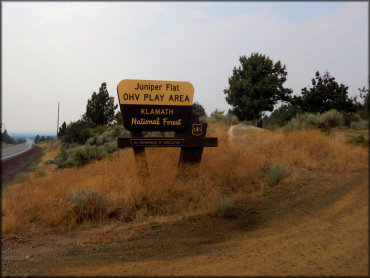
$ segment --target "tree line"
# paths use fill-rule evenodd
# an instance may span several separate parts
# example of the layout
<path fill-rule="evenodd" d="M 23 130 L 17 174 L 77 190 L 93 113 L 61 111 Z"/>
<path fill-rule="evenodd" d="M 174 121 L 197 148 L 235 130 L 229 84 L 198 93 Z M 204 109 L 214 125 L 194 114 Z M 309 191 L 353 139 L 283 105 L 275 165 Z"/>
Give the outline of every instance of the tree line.
<path fill-rule="evenodd" d="M 49 136 L 43 136 L 39 137 L 41 136 L 37 134 L 34 139 L 34 143 L 36 144 L 46 141 L 52 140 L 53 138 Z"/>
<path fill-rule="evenodd" d="M 312 85 L 310 88 L 304 87 L 301 91 L 301 95 L 292 96 L 292 89 L 284 87 L 284 84 L 287 79 L 287 73 L 286 66 L 279 61 L 275 62 L 261 53 L 253 53 L 248 57 L 242 55 L 239 59 L 240 65 L 233 68 L 232 75 L 228 80 L 229 87 L 224 90 L 227 103 L 234 107 L 228 112 L 234 114 L 242 121 L 251 121 L 257 126 L 262 127 L 264 120 L 268 119 L 278 124 L 282 125 L 290 120 L 298 114 L 307 113 L 322 113 L 334 109 L 342 113 L 345 118 L 350 118 L 353 113 L 358 112 L 363 119 L 368 119 L 369 95 L 369 90 L 365 88 L 359 89 L 360 94 L 358 97 L 362 99 L 362 103 L 357 100 L 357 97 L 351 98 L 348 97 L 348 87 L 343 84 L 338 84 L 328 71 L 322 74 L 317 70 L 311 81 Z M 265 115 L 267 111 L 272 112 L 269 118 Z M 280 108 L 274 109 L 277 103 L 281 104 Z"/>
<path fill-rule="evenodd" d="M 1 142 L 3 142 L 7 144 L 21 144 L 27 141 L 23 138 L 19 138 L 15 139 L 9 135 L 6 129 L 2 132 L 0 134 Z"/>
<path fill-rule="evenodd" d="M 240 66 L 233 68 L 232 74 L 228 81 L 229 87 L 224 89 L 225 99 L 232 107 L 227 114 L 223 115 L 224 111 L 215 111 L 211 113 L 212 119 L 225 118 L 231 123 L 236 119 L 240 121 L 248 121 L 260 127 L 266 122 L 283 125 L 299 114 L 306 113 L 322 113 L 334 109 L 342 113 L 345 119 L 350 119 L 354 113 L 358 113 L 364 119 L 368 119 L 368 101 L 369 90 L 365 88 L 359 89 L 360 96 L 352 98 L 348 98 L 348 87 L 343 84 L 339 84 L 329 72 L 322 74 L 317 71 L 311 81 L 312 86 L 303 88 L 300 95 L 292 95 L 293 90 L 284 86 L 288 74 L 285 66 L 279 61 L 275 62 L 265 55 L 258 53 L 252 53 L 249 57 L 243 56 L 239 57 Z M 87 101 L 85 113 L 75 122 L 67 123 L 63 122 L 58 132 L 58 137 L 66 144 L 84 144 L 88 138 L 97 133 L 102 133 L 107 126 L 122 125 L 122 117 L 117 105 L 114 104 L 114 97 L 109 96 L 105 82 L 100 85 L 98 93 L 94 92 Z M 207 116 L 204 107 L 196 101 L 191 108 L 197 112 L 203 117 Z M 265 112 L 272 112 L 268 118 Z M 362 99 L 362 103 L 356 99 Z M 279 108 L 275 107 L 280 104 Z"/>
<path fill-rule="evenodd" d="M 71 144 L 75 143 L 80 144 L 84 144 L 89 137 L 93 136 L 97 132 L 102 133 L 107 126 L 122 125 L 122 119 L 120 111 L 115 111 L 119 106 L 114 104 L 114 97 L 109 96 L 105 81 L 100 86 L 98 93 L 94 92 L 91 97 L 87 102 L 85 113 L 76 122 L 72 122 L 67 125 L 64 121 L 58 131 L 58 137 L 66 144 Z"/>

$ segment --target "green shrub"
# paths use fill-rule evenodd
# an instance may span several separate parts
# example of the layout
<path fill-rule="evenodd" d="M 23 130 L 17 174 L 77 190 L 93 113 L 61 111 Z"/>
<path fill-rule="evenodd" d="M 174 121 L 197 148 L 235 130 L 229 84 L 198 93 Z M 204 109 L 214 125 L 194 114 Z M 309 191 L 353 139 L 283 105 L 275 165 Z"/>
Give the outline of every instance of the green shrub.
<path fill-rule="evenodd" d="M 364 108 L 359 110 L 358 113 L 361 118 L 361 119 L 366 120 L 370 119 L 369 118 L 369 112 L 368 107 L 365 106 Z"/>
<path fill-rule="evenodd" d="M 96 146 L 85 145 L 77 148 L 75 148 L 71 150 L 73 159 L 76 161 L 77 166 L 81 166 L 95 159 L 100 159 L 107 154 L 102 150 L 103 149 Z"/>
<path fill-rule="evenodd" d="M 47 162 L 46 160 L 44 164 L 47 165 L 51 164 L 55 164 L 55 161 L 53 160 L 47 160 Z"/>
<path fill-rule="evenodd" d="M 234 125 L 239 123 L 237 116 L 232 113 L 228 113 L 225 115 L 224 116 L 224 111 L 220 111 L 217 109 L 211 113 L 210 116 L 207 120 L 210 123 L 219 122 L 224 123 L 230 125 Z"/>
<path fill-rule="evenodd" d="M 130 135 L 130 133 L 126 130 L 122 127 L 124 126 L 122 126 L 117 125 L 112 128 L 112 132 L 111 136 L 113 137 L 117 137 L 121 135 Z"/>
<path fill-rule="evenodd" d="M 357 122 L 352 122 L 350 125 L 351 128 L 356 129 L 368 129 L 369 127 L 369 122 L 366 120 L 361 119 Z"/>
<path fill-rule="evenodd" d="M 42 170 L 39 170 L 37 174 L 39 177 L 43 177 L 46 176 L 46 172 Z"/>
<path fill-rule="evenodd" d="M 121 126 L 117 126 L 109 127 L 97 126 L 93 131 L 93 135 L 87 139 L 85 145 L 80 145 L 76 143 L 68 144 L 63 144 L 61 151 L 54 159 L 54 163 L 56 163 L 59 168 L 71 167 L 80 166 L 84 165 L 96 159 L 101 159 L 106 156 L 110 153 L 112 153 L 118 149 L 117 142 L 117 137 L 124 134 L 129 135 L 130 133 Z"/>
<path fill-rule="evenodd" d="M 88 152 L 86 147 L 84 146 L 79 146 L 81 147 L 74 148 L 70 150 L 73 158 L 76 162 L 77 166 L 81 166 L 85 164 L 90 161 L 90 155 Z"/>
<path fill-rule="evenodd" d="M 285 131 L 290 131 L 295 129 L 316 128 L 327 129 L 344 125 L 344 119 L 342 114 L 336 110 L 333 109 L 324 113 L 319 113 L 315 114 L 311 113 L 297 114 L 284 128 Z"/>
<path fill-rule="evenodd" d="M 218 211 L 219 212 L 225 217 L 229 217 L 232 215 L 232 211 L 235 209 L 235 205 L 233 201 L 228 197 L 224 195 L 218 202 L 216 206 Z"/>
<path fill-rule="evenodd" d="M 351 138 L 346 141 L 349 143 L 355 144 L 363 146 L 367 146 L 369 145 L 369 141 L 370 140 L 366 139 L 365 138 L 361 133 L 361 135 L 354 137 Z"/>
<path fill-rule="evenodd" d="M 106 201 L 103 195 L 99 191 L 92 189 L 88 189 L 86 192 L 84 189 L 80 189 L 71 193 L 68 201 L 72 206 L 77 217 L 77 222 L 82 222 L 85 220 L 95 220 L 102 216 L 102 215 L 106 210 Z"/>
<path fill-rule="evenodd" d="M 86 142 L 87 145 L 96 145 L 96 136 L 92 136 L 94 137 L 90 137 Z"/>
<path fill-rule="evenodd" d="M 334 109 L 333 109 L 318 115 L 317 120 L 317 121 L 315 124 L 317 127 L 327 129 L 332 127 L 336 127 L 344 125 L 344 118 L 342 114 L 336 110 Z"/>
<path fill-rule="evenodd" d="M 309 113 L 305 113 L 303 114 L 299 114 L 294 117 L 284 128 L 284 130 L 289 131 L 296 129 L 300 129 L 311 128 L 315 126 L 315 123 L 317 123 L 317 117 L 315 114 Z"/>
<path fill-rule="evenodd" d="M 276 126 L 285 126 L 297 113 L 297 108 L 291 104 L 281 105 L 278 109 L 276 109 L 271 113 L 269 117 L 264 117 L 263 120 L 265 125 Z"/>
<path fill-rule="evenodd" d="M 335 133 L 330 130 L 321 130 L 321 133 L 324 135 L 334 138 L 335 137 Z"/>
<path fill-rule="evenodd" d="M 107 153 L 111 153 L 118 149 L 117 141 L 113 141 L 115 142 L 110 142 L 105 144 L 104 147 L 107 152 Z"/>
<path fill-rule="evenodd" d="M 285 177 L 286 173 L 286 169 L 284 164 L 282 162 L 281 164 L 273 165 L 270 168 L 266 174 L 266 180 L 269 185 L 272 186 L 276 185 Z"/>
<path fill-rule="evenodd" d="M 96 158 L 100 160 L 101 159 L 104 157 L 106 157 L 108 153 L 107 152 L 104 146 L 98 146 L 96 149 Z"/>
<path fill-rule="evenodd" d="M 29 169 L 31 171 L 35 171 L 36 169 L 37 168 L 35 163 L 32 163 Z"/>
<path fill-rule="evenodd" d="M 342 111 L 341 113 L 343 116 L 344 121 L 344 125 L 348 127 L 352 124 L 351 123 L 360 121 L 361 118 L 359 114 L 357 113 Z"/>
<path fill-rule="evenodd" d="M 68 157 L 65 161 L 61 162 L 61 168 L 69 168 L 77 166 L 77 162 L 72 158 L 74 157 Z"/>
<path fill-rule="evenodd" d="M 93 132 L 97 134 L 101 134 L 105 132 L 107 130 L 107 126 L 100 125 L 96 127 L 95 127 L 93 131 Z"/>
<path fill-rule="evenodd" d="M 93 129 L 91 128 L 86 127 L 83 122 L 79 120 L 79 121 L 71 123 L 67 126 L 66 134 L 64 135 L 62 139 L 64 143 L 70 144 L 75 143 L 80 144 L 84 144 L 88 138 L 92 136 L 93 134 Z"/>
<path fill-rule="evenodd" d="M 60 153 L 54 158 L 54 162 L 57 164 L 58 168 L 68 168 L 73 167 L 77 165 L 76 161 L 74 159 L 71 154 L 72 154 L 71 150 L 67 150 L 65 146 L 62 146 Z"/>
<path fill-rule="evenodd" d="M 16 175 L 13 181 L 15 183 L 21 182 L 25 180 L 26 178 L 26 173 L 22 172 L 21 172 L 17 174 Z"/>
<path fill-rule="evenodd" d="M 98 136 L 97 136 L 95 141 L 98 146 L 103 144 L 104 143 L 105 135 L 106 134 L 102 134 Z"/>
<path fill-rule="evenodd" d="M 116 141 L 118 136 L 124 133 L 127 135 L 129 135 L 128 131 L 124 130 L 124 128 L 120 126 L 113 126 L 115 127 L 110 127 L 108 128 L 102 133 L 97 134 L 89 138 L 86 142 L 86 144 L 91 145 L 95 145 L 99 146 L 109 142 Z"/>

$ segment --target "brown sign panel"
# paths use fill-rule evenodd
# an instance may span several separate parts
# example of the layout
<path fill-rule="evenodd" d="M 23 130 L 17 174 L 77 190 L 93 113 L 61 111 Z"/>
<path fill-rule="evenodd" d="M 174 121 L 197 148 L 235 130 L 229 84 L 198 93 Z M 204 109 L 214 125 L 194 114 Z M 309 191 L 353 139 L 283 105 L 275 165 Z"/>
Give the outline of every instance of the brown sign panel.
<path fill-rule="evenodd" d="M 187 82 L 175 81 L 136 80 L 131 79 L 125 79 L 120 82 L 117 87 L 118 96 L 125 129 L 132 131 L 170 131 L 181 132 L 187 130 L 191 113 L 191 106 L 193 102 L 194 89 L 191 83 Z"/>
<path fill-rule="evenodd" d="M 191 106 L 175 106 L 153 105 L 121 105 L 121 113 L 123 118 L 123 122 L 126 129 L 132 131 L 183 131 L 187 129 L 189 122 L 191 111 Z"/>

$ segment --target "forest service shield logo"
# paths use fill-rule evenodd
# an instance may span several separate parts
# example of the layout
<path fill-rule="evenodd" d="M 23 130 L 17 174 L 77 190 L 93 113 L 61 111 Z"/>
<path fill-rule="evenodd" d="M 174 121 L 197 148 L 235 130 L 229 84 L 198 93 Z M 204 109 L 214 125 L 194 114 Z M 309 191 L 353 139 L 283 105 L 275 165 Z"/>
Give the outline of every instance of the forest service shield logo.
<path fill-rule="evenodd" d="M 195 136 L 199 136 L 203 135 L 202 124 L 194 124 L 196 123 L 192 124 L 192 134 Z"/>

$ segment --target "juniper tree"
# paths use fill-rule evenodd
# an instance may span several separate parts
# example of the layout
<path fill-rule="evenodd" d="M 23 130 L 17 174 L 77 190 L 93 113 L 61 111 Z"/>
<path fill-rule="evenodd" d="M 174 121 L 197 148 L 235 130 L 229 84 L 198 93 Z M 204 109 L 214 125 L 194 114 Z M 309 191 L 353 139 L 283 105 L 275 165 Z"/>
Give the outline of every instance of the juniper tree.
<path fill-rule="evenodd" d="M 225 89 L 226 101 L 233 107 L 232 112 L 241 120 L 246 120 L 253 121 L 255 125 L 259 125 L 264 111 L 272 111 L 275 104 L 279 101 L 288 101 L 292 90 L 288 89 L 283 86 L 287 75 L 286 66 L 279 61 L 275 63 L 270 58 L 258 53 L 252 53 L 250 57 L 243 56 L 239 57 L 240 67 L 234 67 L 232 76 L 228 80 L 229 84 L 229 88 Z"/>

